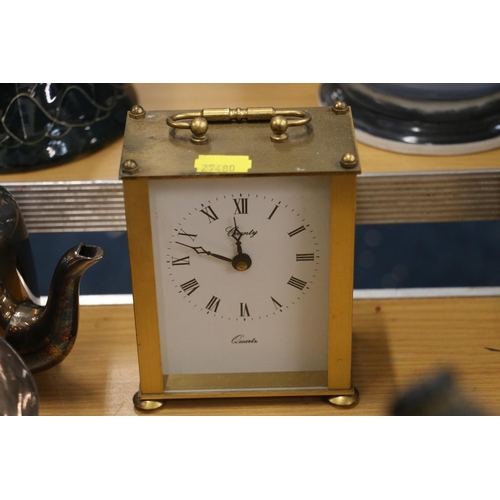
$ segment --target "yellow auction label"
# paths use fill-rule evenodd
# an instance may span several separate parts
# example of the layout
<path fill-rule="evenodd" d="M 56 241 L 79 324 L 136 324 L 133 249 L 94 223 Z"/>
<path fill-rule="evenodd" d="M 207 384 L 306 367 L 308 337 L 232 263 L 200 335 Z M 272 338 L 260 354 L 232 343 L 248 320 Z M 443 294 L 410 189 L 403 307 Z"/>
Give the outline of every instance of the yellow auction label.
<path fill-rule="evenodd" d="M 194 167 L 198 173 L 223 173 L 227 174 L 236 173 L 244 173 L 248 172 L 252 165 L 252 161 L 249 156 L 237 155 L 201 155 L 194 161 Z"/>

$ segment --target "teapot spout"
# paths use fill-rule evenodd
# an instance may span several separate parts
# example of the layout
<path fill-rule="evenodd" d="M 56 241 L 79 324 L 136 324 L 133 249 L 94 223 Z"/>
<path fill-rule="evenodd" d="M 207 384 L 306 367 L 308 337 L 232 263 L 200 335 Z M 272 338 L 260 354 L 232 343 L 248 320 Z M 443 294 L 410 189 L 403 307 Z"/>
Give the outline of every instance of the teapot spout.
<path fill-rule="evenodd" d="M 16 307 L 11 305 L 12 312 L 6 330 L 6 340 L 19 354 L 32 372 L 38 372 L 52 367 L 64 360 L 71 350 L 75 342 L 78 328 L 79 304 L 79 288 L 81 277 L 86 270 L 103 258 L 104 253 L 101 247 L 81 244 L 67 251 L 62 257 L 55 269 L 46 306 L 40 306 L 28 299 L 21 303 Z"/>

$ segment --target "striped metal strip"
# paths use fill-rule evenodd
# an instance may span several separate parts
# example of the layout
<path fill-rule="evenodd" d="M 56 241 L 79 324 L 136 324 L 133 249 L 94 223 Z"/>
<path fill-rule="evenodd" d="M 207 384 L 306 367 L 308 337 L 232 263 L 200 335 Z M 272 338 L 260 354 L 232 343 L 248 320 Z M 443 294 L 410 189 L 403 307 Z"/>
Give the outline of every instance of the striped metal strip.
<path fill-rule="evenodd" d="M 483 171 L 463 171 L 386 174 L 376 174 L 362 175 L 359 180 L 358 189 L 357 224 L 425 222 L 440 222 L 486 220 L 500 219 L 500 170 L 485 170 Z"/>
<path fill-rule="evenodd" d="M 359 177 L 357 207 L 357 224 L 471 221 L 500 219 L 500 170 L 490 170 L 375 174 L 364 174 Z M 122 183 L 117 181 L 74 181 L 22 183 L 10 182 L 3 184 L 17 199 L 30 232 L 75 232 L 98 231 L 126 231 Z"/>
<path fill-rule="evenodd" d="M 29 231 L 33 233 L 108 231 L 125 231 L 126 227 L 122 183 L 118 181 L 71 181 L 20 183 L 4 183 L 3 185 L 17 200 Z"/>
<path fill-rule="evenodd" d="M 500 287 L 468 287 L 446 288 L 428 288 L 372 289 L 358 289 L 354 290 L 353 295 L 354 300 L 376 300 L 399 299 L 418 299 L 441 298 L 471 298 L 494 297 L 500 297 Z M 107 295 L 80 295 L 80 305 L 84 306 L 91 305 L 129 305 L 133 304 L 133 298 L 132 294 L 111 294 Z M 44 296 L 40 298 L 41 305 L 45 305 L 48 297 Z"/>

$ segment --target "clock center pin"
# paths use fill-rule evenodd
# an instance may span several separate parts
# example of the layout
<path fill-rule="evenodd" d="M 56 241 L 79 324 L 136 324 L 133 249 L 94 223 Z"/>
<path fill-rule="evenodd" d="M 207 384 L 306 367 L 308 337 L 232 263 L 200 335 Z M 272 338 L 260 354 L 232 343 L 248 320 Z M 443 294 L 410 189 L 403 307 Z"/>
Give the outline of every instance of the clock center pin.
<path fill-rule="evenodd" d="M 252 261 L 249 255 L 247 254 L 242 253 L 233 258 L 232 265 L 237 271 L 244 271 L 248 270 L 251 266 L 252 265 Z"/>

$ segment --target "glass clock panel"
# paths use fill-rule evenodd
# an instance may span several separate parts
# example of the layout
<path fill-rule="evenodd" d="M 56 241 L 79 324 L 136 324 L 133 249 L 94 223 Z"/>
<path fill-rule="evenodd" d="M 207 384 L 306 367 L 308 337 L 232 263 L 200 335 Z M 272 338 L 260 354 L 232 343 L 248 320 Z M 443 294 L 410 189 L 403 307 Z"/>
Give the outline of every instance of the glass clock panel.
<path fill-rule="evenodd" d="M 163 374 L 177 374 L 319 371 L 327 370 L 330 204 L 330 176 L 253 177 L 234 177 L 181 178 L 150 180 L 149 186 Z"/>

